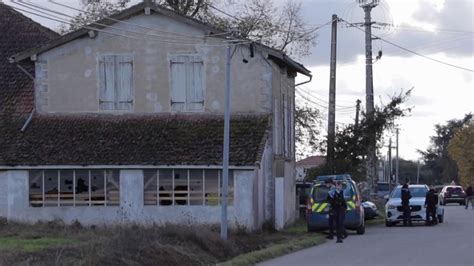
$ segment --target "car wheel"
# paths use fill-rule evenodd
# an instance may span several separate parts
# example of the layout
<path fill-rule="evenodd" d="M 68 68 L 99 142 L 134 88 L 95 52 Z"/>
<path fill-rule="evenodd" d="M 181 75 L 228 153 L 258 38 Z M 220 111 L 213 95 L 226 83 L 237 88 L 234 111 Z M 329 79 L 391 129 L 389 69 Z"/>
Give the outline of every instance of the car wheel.
<path fill-rule="evenodd" d="M 442 215 L 438 215 L 438 221 L 439 223 L 443 223 L 444 220 L 444 216 Z"/>
<path fill-rule="evenodd" d="M 458 203 L 462 206 L 466 204 L 462 202 Z"/>
<path fill-rule="evenodd" d="M 391 227 L 395 225 L 395 223 L 387 221 L 385 221 L 386 228 L 387 227 Z"/>
<path fill-rule="evenodd" d="M 365 232 L 365 225 L 362 225 L 356 229 L 356 233 L 359 235 L 363 235 Z"/>

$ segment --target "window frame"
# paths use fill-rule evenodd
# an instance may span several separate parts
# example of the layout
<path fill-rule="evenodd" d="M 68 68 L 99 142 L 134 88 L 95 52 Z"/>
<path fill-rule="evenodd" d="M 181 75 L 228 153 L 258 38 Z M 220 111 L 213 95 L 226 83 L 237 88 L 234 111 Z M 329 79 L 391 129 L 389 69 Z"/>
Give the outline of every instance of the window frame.
<path fill-rule="evenodd" d="M 144 206 L 172 207 L 179 206 L 206 206 L 215 207 L 221 205 L 222 193 L 222 184 L 221 180 L 222 176 L 222 169 L 208 169 L 204 168 L 200 169 L 193 169 L 181 168 L 171 169 L 165 168 L 163 169 L 143 169 L 148 172 L 143 174 L 144 182 L 144 186 L 142 192 L 144 196 L 143 201 Z M 186 192 L 186 196 L 181 196 L 176 199 L 176 187 L 183 185 L 176 182 L 176 170 L 181 171 L 186 173 L 187 188 Z M 191 194 L 198 194 L 191 191 L 191 171 L 201 171 L 200 177 L 202 181 L 198 192 L 202 192 L 200 196 L 191 196 Z M 164 170 L 165 171 L 171 171 L 171 190 L 160 190 L 160 176 L 164 176 L 159 172 Z M 229 170 L 229 179 L 233 182 L 229 182 L 228 205 L 232 206 L 234 204 L 235 192 L 235 178 L 233 170 Z M 207 195 L 209 191 L 206 185 L 210 178 L 214 178 L 214 176 L 206 175 L 206 172 L 211 173 L 210 171 L 213 171 L 217 178 L 217 190 L 212 193 L 217 195 L 213 197 Z M 217 197 L 216 204 L 208 204 L 208 199 Z M 166 204 L 162 204 L 160 194 L 166 194 Z M 177 201 L 183 201 L 182 197 L 186 197 L 185 203 L 177 203 Z M 156 188 L 150 188 L 148 184 L 156 184 Z M 191 200 L 195 202 L 200 201 L 202 204 L 191 204 Z M 156 181 L 149 180 L 156 177 Z M 185 194 L 178 190 L 180 195 Z"/>
<path fill-rule="evenodd" d="M 57 207 L 67 208 L 76 207 L 88 207 L 97 206 L 101 207 L 114 206 L 120 206 L 120 170 L 116 169 L 36 169 L 28 171 L 28 206 L 32 208 Z M 104 181 L 103 197 L 102 204 L 101 204 L 92 200 L 91 183 L 91 172 L 93 171 L 102 172 Z M 55 175 L 57 175 L 57 202 L 55 201 L 47 202 L 45 186 L 45 171 L 49 171 Z M 77 179 L 78 175 L 76 173 L 79 171 L 87 171 L 88 182 L 87 184 L 88 196 L 87 203 L 80 202 L 84 204 L 78 204 L 77 195 L 82 193 L 77 193 Z M 67 196 L 62 194 L 61 193 L 61 181 L 66 179 L 60 173 L 67 171 L 72 171 L 73 185 L 72 193 L 73 193 L 72 204 L 68 201 L 61 200 L 61 198 Z M 32 175 L 30 175 L 36 171 L 41 173 L 42 191 L 42 198 L 41 202 L 34 199 L 32 203 L 32 190 L 30 182 Z M 110 196 L 107 191 L 108 184 L 107 179 L 109 172 L 111 174 L 111 178 L 118 177 L 119 190 L 118 197 L 118 203 L 108 199 Z"/>

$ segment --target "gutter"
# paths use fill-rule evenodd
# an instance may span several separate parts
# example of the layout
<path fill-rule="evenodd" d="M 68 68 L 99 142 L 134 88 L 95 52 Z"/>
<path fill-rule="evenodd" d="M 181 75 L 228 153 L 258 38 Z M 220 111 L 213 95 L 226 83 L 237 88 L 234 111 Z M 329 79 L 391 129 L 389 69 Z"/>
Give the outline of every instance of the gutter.
<path fill-rule="evenodd" d="M 30 78 L 34 82 L 35 79 L 33 75 L 32 75 L 23 67 L 17 62 L 16 63 L 14 58 L 10 57 L 9 60 L 10 63 L 15 63 L 16 66 Z M 29 116 L 25 122 L 21 129 L 21 132 L 24 132 L 31 121 L 36 110 L 35 106 L 34 106 Z M 34 92 L 34 89 L 33 90 Z"/>
<path fill-rule="evenodd" d="M 305 84 L 306 84 L 312 81 L 312 77 L 314 76 L 310 75 L 309 77 L 309 81 L 308 79 L 307 81 L 296 84 L 295 83 L 295 87 Z"/>
<path fill-rule="evenodd" d="M 29 165 L 7 166 L 0 166 L 0 170 L 30 170 L 34 169 L 45 170 L 51 169 L 56 170 L 70 169 L 74 170 L 85 169 L 217 169 L 215 170 L 222 169 L 222 165 Z M 255 165 L 245 166 L 237 166 L 229 166 L 229 169 L 236 170 L 258 170 L 259 167 Z"/>

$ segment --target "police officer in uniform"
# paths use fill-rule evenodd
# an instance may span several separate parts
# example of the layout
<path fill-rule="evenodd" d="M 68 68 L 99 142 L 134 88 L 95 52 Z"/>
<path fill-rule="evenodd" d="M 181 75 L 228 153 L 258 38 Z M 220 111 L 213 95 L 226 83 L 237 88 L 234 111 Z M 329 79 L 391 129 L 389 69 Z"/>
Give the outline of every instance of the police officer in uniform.
<path fill-rule="evenodd" d="M 329 179 L 325 181 L 325 184 L 328 189 L 328 197 L 327 197 L 329 204 L 328 223 L 329 231 L 329 235 L 325 238 L 333 240 L 334 236 L 335 226 L 334 213 L 333 209 L 331 205 L 332 198 L 334 197 L 335 187 L 334 183 L 332 179 Z"/>
<path fill-rule="evenodd" d="M 426 224 L 429 225 L 433 225 L 437 224 L 437 213 L 436 213 L 438 201 L 438 196 L 435 191 L 434 189 L 430 189 L 427 193 L 425 198 L 426 218 Z"/>
<path fill-rule="evenodd" d="M 410 198 L 411 200 L 411 194 L 408 185 L 408 179 L 402 187 L 401 192 L 401 200 L 403 212 L 403 225 L 405 226 L 410 225 L 408 226 L 412 226 L 411 215 L 411 211 L 409 203 Z"/>
<path fill-rule="evenodd" d="M 340 182 L 336 182 L 336 189 L 335 189 L 333 197 L 328 196 L 328 200 L 330 203 L 332 211 L 333 211 L 334 219 L 336 226 L 337 243 L 342 243 L 343 241 L 342 240 L 345 234 L 345 230 L 344 225 L 346 210 L 347 206 L 342 188 L 342 184 Z"/>

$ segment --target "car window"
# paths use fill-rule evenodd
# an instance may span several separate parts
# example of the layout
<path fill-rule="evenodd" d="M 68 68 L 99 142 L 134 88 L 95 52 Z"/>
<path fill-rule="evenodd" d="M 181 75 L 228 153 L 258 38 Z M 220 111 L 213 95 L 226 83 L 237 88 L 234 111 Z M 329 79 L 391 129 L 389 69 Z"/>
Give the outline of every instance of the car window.
<path fill-rule="evenodd" d="M 325 201 L 328 195 L 328 193 L 329 189 L 324 185 L 319 185 L 321 186 L 315 186 L 313 190 L 313 194 L 312 196 L 314 201 L 317 202 Z"/>
<path fill-rule="evenodd" d="M 319 201 L 323 201 L 327 199 L 329 189 L 324 185 L 319 185 L 321 186 L 315 186 L 313 190 L 313 200 L 317 202 Z M 352 198 L 355 194 L 354 186 L 350 183 L 343 183 L 342 187 L 345 199 L 348 200 Z"/>
<path fill-rule="evenodd" d="M 426 187 L 409 187 L 410 192 L 412 197 L 425 197 L 427 192 L 428 191 Z M 392 193 L 391 198 L 401 198 L 401 187 L 397 187 Z"/>
<path fill-rule="evenodd" d="M 377 190 L 380 191 L 389 191 L 389 184 L 387 183 L 388 184 L 382 183 L 378 183 L 377 186 Z"/>
<path fill-rule="evenodd" d="M 461 193 L 463 191 L 462 188 L 458 187 L 448 187 L 447 190 L 448 191 L 452 193 Z"/>

